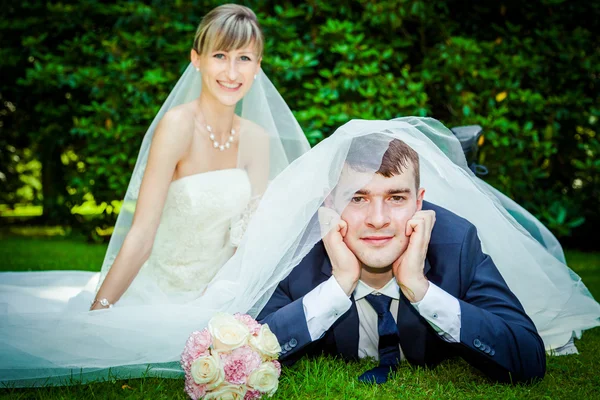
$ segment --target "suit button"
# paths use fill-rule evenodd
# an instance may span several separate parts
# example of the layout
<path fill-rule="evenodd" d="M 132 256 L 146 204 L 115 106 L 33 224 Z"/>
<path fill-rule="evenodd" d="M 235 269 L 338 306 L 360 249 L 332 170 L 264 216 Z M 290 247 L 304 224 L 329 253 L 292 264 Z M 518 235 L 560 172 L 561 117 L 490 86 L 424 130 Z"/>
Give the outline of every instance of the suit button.
<path fill-rule="evenodd" d="M 298 343 L 296 339 L 294 338 L 292 338 L 289 342 L 289 343 L 292 348 L 297 346 Z"/>
<path fill-rule="evenodd" d="M 480 348 L 482 344 L 479 339 L 475 339 L 473 342 L 473 343 L 476 348 Z"/>
<path fill-rule="evenodd" d="M 495 351 L 496 350 L 492 349 L 489 354 L 490 356 L 494 356 L 495 355 Z"/>
<path fill-rule="evenodd" d="M 485 346 L 485 347 L 483 351 L 487 354 L 489 354 L 491 350 L 490 346 L 486 345 Z"/>
<path fill-rule="evenodd" d="M 438 314 L 436 313 L 435 313 L 431 316 L 435 319 L 439 318 L 438 317 Z"/>
<path fill-rule="evenodd" d="M 289 343 L 286 343 L 283 348 L 286 352 L 291 350 L 292 347 L 291 347 Z"/>

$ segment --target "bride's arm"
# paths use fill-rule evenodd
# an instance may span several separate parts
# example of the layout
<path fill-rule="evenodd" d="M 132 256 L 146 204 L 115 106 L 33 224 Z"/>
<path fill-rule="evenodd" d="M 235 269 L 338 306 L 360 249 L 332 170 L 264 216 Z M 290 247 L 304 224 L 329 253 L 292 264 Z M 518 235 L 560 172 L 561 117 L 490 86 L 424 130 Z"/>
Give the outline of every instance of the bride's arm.
<path fill-rule="evenodd" d="M 230 236 L 230 242 L 236 252 L 239 246 L 243 236 L 253 215 L 257 208 L 269 182 L 270 166 L 270 137 L 264 129 L 252 122 L 244 120 L 242 122 L 245 126 L 244 131 L 239 135 L 244 135 L 243 144 L 240 145 L 240 151 L 242 154 L 238 156 L 248 174 L 252 188 L 251 197 L 244 210 L 237 220 L 232 220 Z"/>
<path fill-rule="evenodd" d="M 110 304 L 116 303 L 127 289 L 150 254 L 158 227 L 169 187 L 174 175 L 177 164 L 185 155 L 190 147 L 193 131 L 193 118 L 185 115 L 185 111 L 174 109 L 167 112 L 156 128 L 152 142 L 145 171 L 141 185 L 134 215 L 132 225 L 114 262 L 96 295 L 96 300 L 92 306 L 92 310 L 104 308 L 98 301 L 106 298 Z"/>

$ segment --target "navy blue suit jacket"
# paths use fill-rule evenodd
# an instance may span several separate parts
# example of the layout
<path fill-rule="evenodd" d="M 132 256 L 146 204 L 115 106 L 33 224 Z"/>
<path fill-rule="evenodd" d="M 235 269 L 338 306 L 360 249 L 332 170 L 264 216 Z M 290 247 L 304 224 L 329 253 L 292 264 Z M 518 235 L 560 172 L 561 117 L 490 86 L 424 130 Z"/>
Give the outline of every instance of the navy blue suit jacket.
<path fill-rule="evenodd" d="M 401 293 L 397 318 L 400 345 L 407 360 L 414 365 L 434 366 L 448 358 L 459 356 L 494 380 L 505 382 L 527 382 L 545 375 L 545 354 L 544 345 L 533 324 L 516 297 L 510 290 L 489 256 L 483 253 L 475 227 L 466 220 L 439 206 L 424 202 L 423 208 L 436 211 L 436 220 L 431 237 L 424 270 L 427 279 L 459 300 L 461 312 L 460 343 L 448 343 L 441 338 Z M 332 273 L 331 265 L 323 244 L 319 242 L 278 286 L 258 318 L 263 323 L 267 323 L 278 338 L 283 350 L 281 360 L 289 365 L 305 355 L 328 354 L 339 355 L 348 360 L 358 359 L 359 325 L 357 309 L 353 298 L 351 308 L 334 323 L 321 339 L 312 342 L 307 326 L 302 302 L 303 296 L 328 279 Z"/>

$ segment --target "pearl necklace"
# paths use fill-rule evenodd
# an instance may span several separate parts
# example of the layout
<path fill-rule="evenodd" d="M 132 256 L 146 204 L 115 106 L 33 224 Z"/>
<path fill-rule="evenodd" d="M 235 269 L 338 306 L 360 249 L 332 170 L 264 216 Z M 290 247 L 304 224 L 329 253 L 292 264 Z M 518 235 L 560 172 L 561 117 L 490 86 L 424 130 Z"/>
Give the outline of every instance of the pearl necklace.
<path fill-rule="evenodd" d="M 223 151 L 230 148 L 231 144 L 234 140 L 235 131 L 232 127 L 229 137 L 225 143 L 226 144 L 220 144 L 216 139 L 215 141 L 215 136 L 212 131 L 212 129 L 210 125 L 206 125 L 206 130 L 210 133 L 209 138 L 213 143 L 213 148 L 218 149 L 221 151 Z"/>

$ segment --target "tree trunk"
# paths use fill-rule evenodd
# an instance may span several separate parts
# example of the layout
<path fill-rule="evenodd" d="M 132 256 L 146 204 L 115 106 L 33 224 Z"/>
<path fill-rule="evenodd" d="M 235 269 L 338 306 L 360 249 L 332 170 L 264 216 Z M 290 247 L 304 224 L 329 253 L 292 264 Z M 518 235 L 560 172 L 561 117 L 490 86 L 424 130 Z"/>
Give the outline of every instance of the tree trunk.
<path fill-rule="evenodd" d="M 39 153 L 42 166 L 42 175 L 43 213 L 41 221 L 46 224 L 64 224 L 68 222 L 70 211 L 65 205 L 66 195 L 66 188 L 64 178 L 64 167 L 61 160 L 61 148 L 52 137 L 43 141 Z"/>

